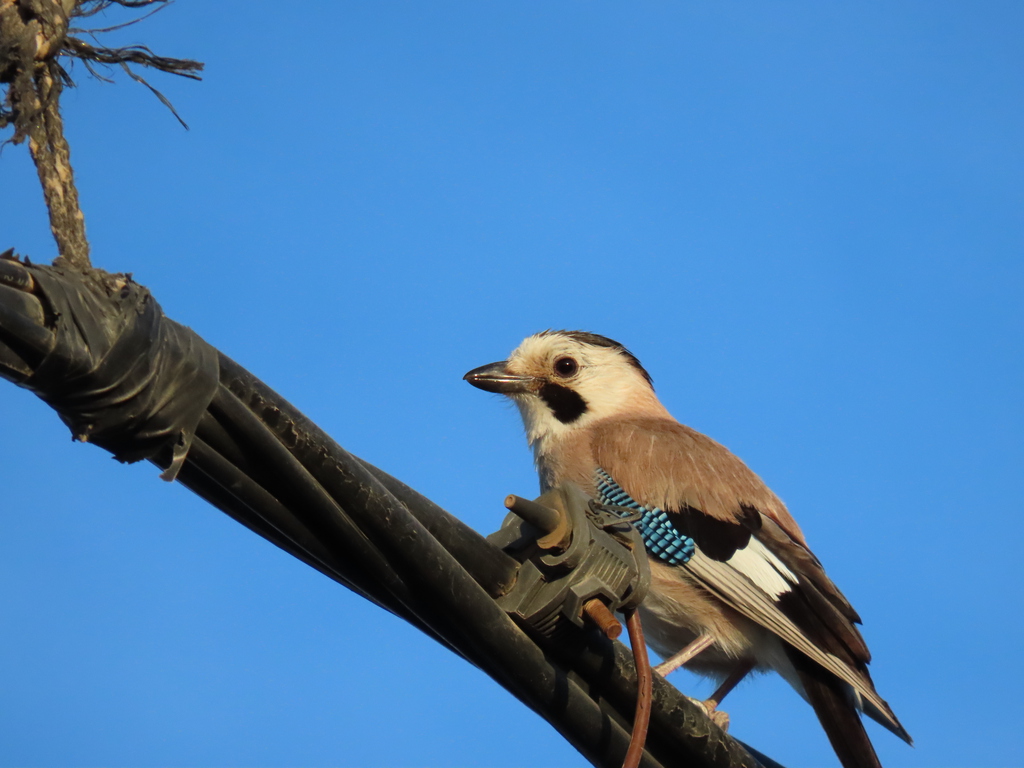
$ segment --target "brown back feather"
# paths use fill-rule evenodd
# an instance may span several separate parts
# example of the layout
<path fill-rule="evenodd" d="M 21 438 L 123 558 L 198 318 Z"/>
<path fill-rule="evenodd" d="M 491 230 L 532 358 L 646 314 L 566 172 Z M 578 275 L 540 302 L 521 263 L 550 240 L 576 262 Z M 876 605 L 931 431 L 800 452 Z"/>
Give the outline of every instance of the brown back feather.
<path fill-rule="evenodd" d="M 803 533 L 782 502 L 755 473 L 725 447 L 708 437 L 679 423 L 657 418 L 609 419 L 597 423 L 589 430 L 594 459 L 603 467 L 615 466 L 621 475 L 615 478 L 635 499 L 666 509 L 679 509 L 682 505 L 695 508 L 716 519 L 738 523 L 745 518 L 744 508 L 753 507 L 773 520 L 794 540 L 806 546 Z"/>

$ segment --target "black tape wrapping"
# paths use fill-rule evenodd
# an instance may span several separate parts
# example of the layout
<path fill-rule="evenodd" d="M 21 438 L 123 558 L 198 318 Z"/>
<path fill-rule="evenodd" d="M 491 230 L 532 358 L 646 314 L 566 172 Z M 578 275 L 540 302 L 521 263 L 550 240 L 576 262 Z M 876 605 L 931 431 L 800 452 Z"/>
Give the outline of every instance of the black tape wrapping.
<path fill-rule="evenodd" d="M 22 384 L 52 406 L 71 430 L 74 439 L 96 443 L 125 463 L 169 455 L 170 461 L 160 478 L 173 481 L 186 457 L 201 418 L 217 391 L 219 379 L 218 352 L 190 329 L 167 318 L 148 290 L 125 275 L 114 275 L 96 270 L 86 274 L 51 267 L 29 266 L 55 336 L 55 346 Z"/>

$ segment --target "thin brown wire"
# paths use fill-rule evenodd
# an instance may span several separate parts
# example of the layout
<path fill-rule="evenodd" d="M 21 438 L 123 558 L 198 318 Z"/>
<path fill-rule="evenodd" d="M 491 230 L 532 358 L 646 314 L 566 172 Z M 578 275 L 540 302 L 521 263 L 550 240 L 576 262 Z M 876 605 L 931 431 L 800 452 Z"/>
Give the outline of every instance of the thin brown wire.
<path fill-rule="evenodd" d="M 638 611 L 634 610 L 626 614 L 626 623 L 633 652 L 638 684 L 637 702 L 631 739 L 623 764 L 623 768 L 638 768 L 643 753 L 647 735 L 651 711 L 653 680 L 641 623 Z"/>

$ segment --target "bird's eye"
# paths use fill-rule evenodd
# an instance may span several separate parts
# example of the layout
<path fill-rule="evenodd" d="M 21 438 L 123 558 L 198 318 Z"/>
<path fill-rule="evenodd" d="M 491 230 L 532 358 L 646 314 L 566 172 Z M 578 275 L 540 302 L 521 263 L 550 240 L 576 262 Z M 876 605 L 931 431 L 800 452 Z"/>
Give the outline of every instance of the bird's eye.
<path fill-rule="evenodd" d="M 571 357 L 561 357 L 554 362 L 554 370 L 557 375 L 564 378 L 568 378 L 574 375 L 578 371 L 579 366 L 575 359 Z"/>

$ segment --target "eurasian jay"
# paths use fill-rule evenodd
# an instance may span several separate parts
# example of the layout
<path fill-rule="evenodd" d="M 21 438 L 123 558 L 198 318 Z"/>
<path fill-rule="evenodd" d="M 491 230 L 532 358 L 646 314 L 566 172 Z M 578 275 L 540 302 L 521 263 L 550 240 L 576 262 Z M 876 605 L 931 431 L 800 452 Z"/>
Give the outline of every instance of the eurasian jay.
<path fill-rule="evenodd" d="M 712 716 L 724 695 L 751 671 L 776 670 L 812 705 L 844 768 L 881 768 L 860 717 L 862 711 L 906 741 L 912 741 L 886 702 L 878 695 L 866 668 L 871 656 L 857 627 L 860 617 L 824 571 L 785 505 L 743 462 L 722 445 L 676 421 L 656 397 L 649 374 L 624 346 L 603 336 L 577 331 L 546 331 L 525 339 L 507 360 L 471 370 L 464 378 L 478 388 L 510 397 L 520 410 L 544 492 L 569 480 L 603 503 L 630 507 L 643 514 L 637 524 L 646 542 L 652 570 L 651 589 L 640 610 L 649 644 L 668 661 L 656 668 L 664 675 L 681 665 L 718 682 L 720 687 L 704 705 Z"/>

